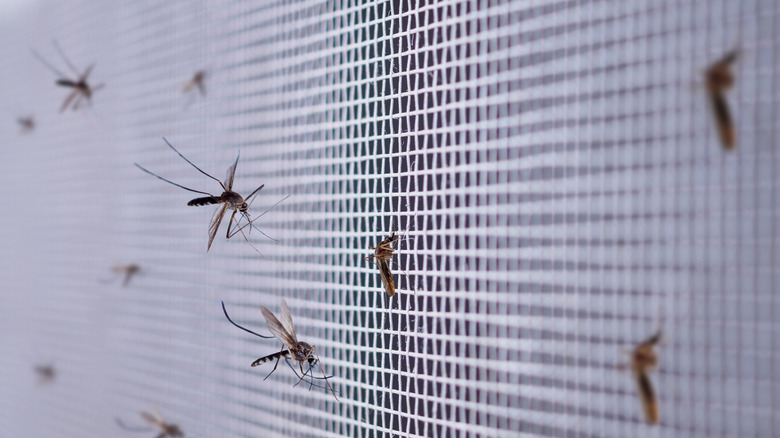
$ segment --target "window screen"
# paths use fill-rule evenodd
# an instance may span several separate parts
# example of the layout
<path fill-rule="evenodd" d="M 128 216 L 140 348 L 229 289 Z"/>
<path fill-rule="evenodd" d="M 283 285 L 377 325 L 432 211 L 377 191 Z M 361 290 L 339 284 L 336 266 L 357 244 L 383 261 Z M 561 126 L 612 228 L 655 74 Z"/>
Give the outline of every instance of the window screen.
<path fill-rule="evenodd" d="M 777 172 L 779 6 L 774 1 L 354 1 L 248 2 L 3 2 L 0 6 L 0 96 L 6 113 L 0 131 L 3 199 L 0 324 L 0 428 L 5 436 L 136 436 L 117 425 L 143 426 L 139 412 L 155 409 L 189 436 L 656 437 L 777 436 L 779 391 L 776 283 L 780 189 Z M 221 180 L 240 151 L 234 189 L 244 195 L 265 184 L 250 210 L 260 229 L 225 240 L 226 218 L 209 253 L 206 234 L 214 207 L 187 207 L 196 196 L 141 172 L 133 162 L 189 188 L 219 194 L 219 185 L 196 171 L 164 144 L 163 136 L 196 165 Z M 230 325 L 222 313 L 221 300 L 236 323 L 268 335 L 260 305 L 279 314 L 281 298 L 289 304 L 299 339 L 313 345 L 336 393 L 301 382 L 283 360 L 266 381 L 273 364 L 249 367 L 253 360 L 280 350 L 279 341 L 259 339 Z M 722 149 L 703 82 L 706 67 L 736 48 L 735 85 L 725 96 L 736 125 L 737 149 Z M 615 367 L 631 358 L 624 353 L 661 328 L 658 368 L 650 373 L 660 408 L 660 424 L 646 425 L 631 372 Z M 69 90 L 54 84 L 58 77 L 31 53 L 31 49 L 70 78 L 91 65 L 92 105 L 58 113 Z M 400 237 L 391 266 L 398 290 L 393 299 L 385 295 L 370 249 L 394 231 Z M 125 285 L 113 265 L 136 263 L 141 271 Z M 204 91 L 181 91 L 198 70 L 205 73 Z M 33 368 L 50 364 L 56 372 L 53 382 L 41 382 Z M 22 134 L 17 117 L 34 116 L 35 129 Z M 77 72 L 66 65 L 52 40 L 62 48 Z"/>

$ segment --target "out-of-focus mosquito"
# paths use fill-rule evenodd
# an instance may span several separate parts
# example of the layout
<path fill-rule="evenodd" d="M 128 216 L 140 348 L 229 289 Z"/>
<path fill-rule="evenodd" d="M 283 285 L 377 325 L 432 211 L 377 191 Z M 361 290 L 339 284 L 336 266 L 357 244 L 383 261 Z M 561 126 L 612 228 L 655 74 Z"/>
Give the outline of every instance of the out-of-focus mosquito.
<path fill-rule="evenodd" d="M 47 364 L 45 365 L 41 365 L 35 366 L 34 370 L 39 377 L 39 383 L 43 384 L 52 382 L 56 376 L 56 370 L 52 364 Z"/>
<path fill-rule="evenodd" d="M 733 86 L 735 78 L 730 66 L 738 59 L 738 51 L 735 50 L 727 54 L 708 68 L 705 74 L 706 86 L 710 99 L 720 139 L 725 149 L 732 150 L 736 147 L 736 131 L 732 117 L 725 96 L 725 92 Z"/>
<path fill-rule="evenodd" d="M 93 87 L 87 83 L 90 73 L 94 67 L 94 63 L 87 67 L 83 74 L 79 72 L 65 55 L 56 41 L 53 41 L 53 44 L 69 68 L 73 71 L 76 79 L 71 79 L 50 64 L 40 55 L 36 51 L 32 51 L 36 58 L 59 77 L 56 83 L 56 85 L 72 89 L 71 93 L 65 99 L 59 111 L 63 112 L 70 106 L 75 112 L 80 106 L 81 102 L 85 99 L 87 104 L 91 104 L 91 100 L 92 94 L 104 86 L 103 83 Z"/>
<path fill-rule="evenodd" d="M 658 424 L 659 420 L 659 411 L 657 399 L 652 385 L 648 375 L 648 372 L 656 367 L 658 362 L 658 355 L 653 349 L 661 340 L 661 330 L 640 344 L 630 353 L 632 357 L 630 364 L 618 364 L 617 368 L 621 369 L 630 368 L 633 372 L 644 413 L 647 422 L 651 424 Z"/>
<path fill-rule="evenodd" d="M 183 94 L 187 94 L 194 89 L 197 88 L 201 95 L 201 96 L 205 97 L 206 95 L 205 83 L 206 73 L 204 70 L 198 70 L 193 76 L 184 86 L 182 90 Z"/>
<path fill-rule="evenodd" d="M 126 264 L 116 264 L 111 268 L 112 272 L 116 273 L 123 276 L 123 287 L 127 286 L 132 278 L 133 277 L 140 272 L 140 265 L 133 263 L 125 265 Z"/>
<path fill-rule="evenodd" d="M 35 121 L 32 115 L 25 117 L 17 117 L 17 122 L 20 128 L 20 132 L 24 134 L 32 132 L 35 128 Z"/>
<path fill-rule="evenodd" d="M 116 420 L 117 424 L 124 429 L 133 432 L 150 432 L 156 429 L 160 432 L 155 438 L 170 438 L 183 437 L 184 435 L 178 425 L 167 423 L 161 415 L 155 410 L 153 415 L 144 411 L 140 413 L 141 416 L 151 427 L 132 427 L 125 425 L 118 417 Z"/>
<path fill-rule="evenodd" d="M 260 185 L 246 199 L 232 190 L 236 169 L 240 156 L 240 151 L 235 161 L 228 169 L 226 178 L 223 182 L 202 170 L 186 158 L 163 137 L 166 144 L 183 159 L 201 173 L 217 182 L 223 190 L 221 195 L 215 196 L 207 192 L 192 189 L 173 182 L 154 173 L 135 163 L 136 167 L 157 178 L 168 183 L 191 192 L 203 194 L 208 196 L 194 199 L 188 202 L 187 206 L 199 206 L 221 204 L 215 212 L 209 226 L 209 239 L 207 248 L 208 252 L 227 210 L 232 210 L 225 239 L 230 239 L 239 232 L 254 250 L 260 253 L 249 241 L 243 231 L 245 227 L 255 228 L 262 234 L 270 239 L 275 240 L 255 227 L 253 221 L 258 219 L 268 212 L 270 208 L 263 213 L 253 220 L 249 215 L 248 210 L 255 197 L 265 185 Z M 248 223 L 241 226 L 241 221 L 244 217 Z M 271 208 L 288 198 L 285 197 Z M 240 218 L 236 220 L 236 214 L 240 214 Z"/>

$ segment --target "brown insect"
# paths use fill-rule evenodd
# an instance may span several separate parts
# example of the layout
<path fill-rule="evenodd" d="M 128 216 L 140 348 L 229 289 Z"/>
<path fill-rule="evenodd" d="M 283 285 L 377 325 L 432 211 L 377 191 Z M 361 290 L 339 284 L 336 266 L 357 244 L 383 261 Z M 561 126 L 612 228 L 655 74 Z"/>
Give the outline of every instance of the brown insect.
<path fill-rule="evenodd" d="M 116 419 L 117 424 L 124 429 L 133 432 L 150 432 L 156 429 L 160 432 L 155 438 L 170 438 L 183 437 L 184 435 L 178 425 L 167 423 L 161 415 L 155 410 L 154 414 L 143 412 L 140 413 L 141 417 L 152 427 L 129 427 L 122 423 L 120 419 Z"/>
<path fill-rule="evenodd" d="M 652 385 L 648 375 L 648 372 L 656 367 L 658 362 L 658 354 L 652 349 L 661 341 L 661 331 L 659 330 L 656 334 L 641 343 L 631 352 L 632 358 L 630 364 L 619 364 L 618 368 L 625 368 L 630 367 L 633 372 L 637 386 L 639 396 L 645 415 L 646 421 L 651 424 L 658 424 L 659 420 L 659 412 L 657 399 Z"/>
<path fill-rule="evenodd" d="M 202 70 L 198 70 L 193 76 L 184 86 L 182 90 L 183 94 L 187 94 L 195 88 L 197 88 L 202 96 L 205 97 L 206 95 L 205 82 L 206 72 Z"/>
<path fill-rule="evenodd" d="M 35 366 L 34 370 L 39 377 L 39 383 L 43 384 L 52 382 L 56 376 L 56 370 L 52 364 L 47 364 L 45 365 L 41 365 Z"/>
<path fill-rule="evenodd" d="M 724 148 L 728 150 L 733 150 L 736 146 L 736 134 L 734 124 L 725 96 L 725 92 L 733 86 L 735 78 L 730 66 L 736 61 L 738 55 L 738 51 L 732 51 L 710 66 L 705 73 L 706 86 L 712 107 L 719 136 Z"/>
<path fill-rule="evenodd" d="M 233 185 L 236 169 L 240 156 L 240 152 L 235 162 L 227 169 L 227 176 L 224 182 L 203 171 L 186 158 L 163 137 L 167 145 L 183 159 L 201 173 L 217 182 L 223 191 L 221 195 L 216 196 L 204 191 L 200 191 L 185 187 L 162 177 L 146 169 L 135 162 L 136 167 L 153 176 L 168 183 L 191 192 L 203 194 L 208 196 L 191 200 L 186 204 L 189 206 L 220 205 L 215 212 L 209 226 L 209 237 L 207 251 L 209 250 L 227 210 L 232 210 L 226 236 L 228 240 L 240 232 L 248 243 L 259 253 L 255 247 L 249 241 L 243 231 L 246 226 L 250 226 L 250 232 L 254 226 L 248 212 L 249 207 L 254 198 L 265 185 L 261 185 L 257 188 L 246 198 L 233 191 Z M 242 226 L 241 221 L 244 217 L 248 223 Z M 254 220 L 263 216 L 269 209 Z M 239 219 L 235 219 L 237 214 L 241 215 Z M 262 234 L 269 238 L 266 234 L 258 230 Z"/>
<path fill-rule="evenodd" d="M 373 258 L 375 259 L 374 263 L 378 266 L 382 282 L 387 295 L 391 297 L 395 295 L 395 285 L 389 265 L 388 261 L 392 259 L 394 251 L 392 244 L 401 238 L 401 236 L 395 238 L 395 230 L 392 234 L 378 244 L 377 247 L 369 247 L 370 250 L 374 250 L 374 254 L 363 258 L 366 260 Z"/>
<path fill-rule="evenodd" d="M 283 323 L 265 306 L 261 306 L 261 311 L 266 321 L 269 331 L 284 345 L 280 351 L 260 358 L 251 363 L 252 368 L 271 361 L 276 361 L 274 368 L 264 379 L 265 381 L 277 369 L 280 359 L 284 357 L 291 359 L 294 365 L 299 367 L 301 374 L 298 384 L 319 362 L 319 358 L 315 351 L 316 347 L 298 340 L 287 302 L 282 298 L 280 317 Z M 267 339 L 272 337 L 260 335 L 235 323 L 228 315 L 223 301 L 222 305 L 225 316 L 233 325 L 256 336 Z M 323 379 L 334 396 L 338 400 L 333 389 L 329 383 L 323 371 Z M 309 367 L 305 373 L 303 370 L 303 363 L 308 363 Z"/>
<path fill-rule="evenodd" d="M 124 276 L 123 284 L 123 288 L 127 286 L 132 278 L 134 276 L 140 272 L 140 266 L 134 263 L 129 265 L 119 264 L 115 265 L 110 269 L 114 272 Z"/>
<path fill-rule="evenodd" d="M 35 122 L 33 116 L 29 116 L 25 117 L 18 117 L 17 122 L 19 125 L 21 133 L 28 133 L 32 132 L 35 128 Z"/>
<path fill-rule="evenodd" d="M 75 75 L 76 79 L 71 79 L 47 62 L 43 57 L 33 50 L 33 54 L 48 68 L 60 77 L 56 82 L 56 85 L 72 89 L 71 93 L 65 99 L 60 109 L 60 113 L 64 111 L 70 106 L 74 111 L 78 109 L 82 101 L 86 100 L 87 104 L 91 106 L 91 98 L 94 92 L 105 86 L 102 84 L 92 87 L 87 82 L 90 74 L 95 64 L 91 65 L 81 74 L 68 59 L 55 40 L 53 44 L 68 67 L 72 70 Z"/>

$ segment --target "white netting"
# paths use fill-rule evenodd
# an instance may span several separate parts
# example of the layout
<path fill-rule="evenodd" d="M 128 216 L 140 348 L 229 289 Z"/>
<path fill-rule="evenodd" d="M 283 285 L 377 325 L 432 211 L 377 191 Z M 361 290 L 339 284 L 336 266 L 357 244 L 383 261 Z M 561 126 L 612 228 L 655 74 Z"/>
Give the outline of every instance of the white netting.
<path fill-rule="evenodd" d="M 772 1 L 669 1 L 345 2 L 6 2 L 0 5 L 0 98 L 8 115 L 0 130 L 4 208 L 0 221 L 0 288 L 0 429 L 3 436 L 129 436 L 114 421 L 142 424 L 137 412 L 155 407 L 188 436 L 396 436 L 692 437 L 777 435 L 779 378 L 775 297 L 780 199 L 776 127 L 779 113 L 777 3 Z M 186 207 L 193 195 L 140 172 L 133 162 L 187 187 L 214 192 L 220 189 L 165 146 L 162 135 L 202 169 L 220 178 L 241 149 L 235 188 L 242 195 L 265 183 L 251 211 L 256 215 L 291 194 L 258 222 L 277 243 L 254 231 L 248 238 L 265 257 L 256 254 L 240 235 L 226 242 L 223 228 L 206 254 L 207 230 L 213 207 Z M 236 322 L 266 335 L 260 305 L 278 313 L 281 297 L 289 302 L 299 339 L 315 346 L 341 402 L 324 390 L 300 384 L 285 363 L 264 383 L 272 364 L 250 369 L 251 361 L 279 350 L 278 342 L 256 338 L 231 326 L 222 315 L 221 299 Z M 734 48 L 740 48 L 736 85 L 727 98 L 737 122 L 738 149 L 728 154 L 720 147 L 702 83 L 706 66 Z M 661 412 L 660 426 L 645 426 L 631 374 L 614 368 L 634 345 L 661 327 L 666 335 L 658 369 L 651 373 Z M 50 39 L 55 38 L 78 69 L 95 62 L 92 80 L 106 84 L 85 113 L 56 113 L 68 90 L 53 85 L 56 77 L 32 56 L 30 47 L 65 71 Z M 388 301 L 368 249 L 395 230 L 401 235 L 393 266 L 398 295 Z M 125 289 L 110 270 L 115 263 L 139 263 L 141 272 Z M 182 95 L 182 88 L 198 69 L 206 71 L 206 96 Z M 53 362 L 58 376 L 50 385 L 38 385 L 33 366 Z M 14 118 L 33 113 L 36 130 L 22 136 Z"/>

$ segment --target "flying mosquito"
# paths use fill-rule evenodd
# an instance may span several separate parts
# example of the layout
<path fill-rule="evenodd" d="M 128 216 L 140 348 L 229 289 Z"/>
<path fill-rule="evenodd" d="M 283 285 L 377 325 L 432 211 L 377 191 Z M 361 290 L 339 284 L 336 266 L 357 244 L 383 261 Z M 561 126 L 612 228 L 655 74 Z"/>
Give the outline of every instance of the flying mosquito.
<path fill-rule="evenodd" d="M 228 240 L 240 232 L 245 240 L 259 253 L 257 249 L 250 242 L 242 230 L 247 226 L 257 229 L 249 215 L 248 210 L 255 197 L 265 185 L 260 185 L 246 199 L 232 190 L 236 169 L 240 156 L 240 151 L 235 162 L 227 169 L 227 176 L 224 182 L 220 181 L 216 178 L 202 170 L 186 158 L 163 137 L 167 145 L 183 159 L 201 173 L 217 182 L 223 191 L 221 195 L 215 196 L 207 192 L 195 190 L 175 183 L 156 174 L 135 163 L 136 167 L 149 174 L 163 181 L 191 192 L 207 195 L 206 197 L 197 198 L 187 202 L 188 206 L 220 205 L 212 217 L 209 227 L 209 237 L 207 251 L 211 248 L 214 239 L 227 210 L 232 210 L 226 235 Z M 241 226 L 240 221 L 245 218 L 248 223 Z M 257 217 L 256 221 L 271 209 L 269 209 Z M 260 233 L 271 239 L 271 238 L 258 229 Z M 241 216 L 236 220 L 236 214 Z M 285 198 L 273 206 L 282 202 Z"/>
<path fill-rule="evenodd" d="M 123 424 L 121 420 L 117 418 L 116 421 L 119 426 L 126 430 L 133 432 L 150 432 L 155 430 L 155 428 L 161 432 L 155 438 L 170 438 L 183 437 L 184 435 L 178 425 L 167 423 L 161 415 L 155 410 L 154 414 L 143 412 L 140 413 L 141 417 L 152 427 L 131 427 Z"/>
<path fill-rule="evenodd" d="M 297 340 L 294 325 L 286 301 L 282 298 L 280 316 L 284 324 L 282 324 L 266 306 L 261 306 L 261 310 L 265 318 L 269 331 L 280 341 L 284 344 L 281 351 L 260 358 L 251 363 L 252 368 L 271 361 L 276 361 L 274 368 L 263 380 L 265 381 L 277 368 L 280 358 L 292 359 L 293 365 L 298 366 L 301 372 L 297 385 L 312 371 L 314 366 L 320 362 L 315 350 L 316 347 Z M 224 314 L 231 324 L 247 332 L 262 338 L 269 339 L 273 337 L 260 335 L 235 323 L 228 315 L 223 301 L 222 305 Z M 323 371 L 323 379 L 334 396 L 338 400 L 333 389 L 329 383 Z M 309 363 L 308 371 L 303 371 L 303 363 Z"/>
<path fill-rule="evenodd" d="M 114 265 L 110 270 L 115 273 L 123 276 L 123 287 L 126 287 L 134 276 L 140 272 L 140 266 L 134 263 L 125 265 L 121 264 Z"/>
<path fill-rule="evenodd" d="M 719 136 L 724 148 L 728 150 L 733 150 L 736 146 L 736 136 L 734 124 L 725 96 L 725 92 L 733 86 L 735 78 L 730 66 L 738 59 L 738 53 L 736 50 L 727 54 L 708 68 L 705 74 L 706 78 L 706 86 L 711 102 Z"/>
<path fill-rule="evenodd" d="M 32 132 L 35 128 L 35 121 L 32 115 L 25 117 L 17 117 L 17 122 L 20 128 L 20 132 L 24 134 L 24 133 L 28 133 Z"/>
<path fill-rule="evenodd" d="M 56 370 L 52 364 L 47 364 L 45 365 L 41 365 L 35 366 L 34 370 L 39 377 L 39 383 L 43 384 L 52 382 L 56 376 Z"/>
<path fill-rule="evenodd" d="M 85 98 L 88 105 L 91 104 L 91 98 L 93 93 L 103 87 L 103 83 L 92 88 L 87 82 L 90 74 L 95 64 L 90 65 L 82 74 L 78 71 L 65 55 L 57 42 L 53 40 L 53 44 L 68 67 L 72 70 L 75 75 L 76 79 L 71 79 L 50 64 L 40 55 L 36 51 L 32 51 L 36 58 L 59 77 L 55 84 L 72 89 L 71 93 L 65 99 L 59 111 L 63 112 L 70 106 L 75 112 L 80 106 L 81 103 Z"/>
<path fill-rule="evenodd" d="M 201 96 L 205 97 L 206 95 L 205 82 L 206 72 L 202 70 L 198 70 L 193 76 L 184 86 L 182 90 L 183 94 L 187 94 L 195 88 L 197 88 L 201 95 Z"/>
<path fill-rule="evenodd" d="M 659 330 L 656 334 L 641 343 L 631 352 L 632 358 L 630 364 L 619 364 L 617 367 L 621 369 L 630 367 L 634 374 L 640 399 L 647 422 L 651 424 L 658 424 L 659 420 L 659 412 L 657 399 L 651 382 L 647 373 L 656 367 L 658 362 L 658 354 L 652 349 L 661 341 L 661 331 Z"/>

